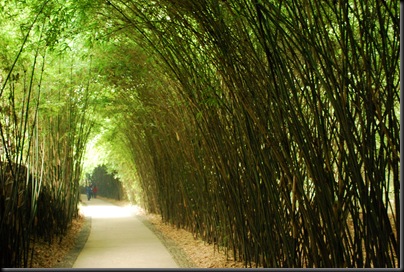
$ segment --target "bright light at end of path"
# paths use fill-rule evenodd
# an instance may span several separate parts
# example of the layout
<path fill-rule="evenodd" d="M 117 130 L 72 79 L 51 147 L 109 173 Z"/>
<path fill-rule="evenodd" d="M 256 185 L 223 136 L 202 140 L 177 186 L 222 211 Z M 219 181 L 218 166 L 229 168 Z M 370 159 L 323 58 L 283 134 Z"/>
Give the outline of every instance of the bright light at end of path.
<path fill-rule="evenodd" d="M 126 206 L 122 207 L 118 206 L 114 206 L 94 205 L 89 204 L 85 206 L 84 205 L 80 207 L 81 212 L 87 217 L 96 218 L 116 218 L 131 217 L 136 215 L 137 213 L 137 208 L 134 206 Z"/>

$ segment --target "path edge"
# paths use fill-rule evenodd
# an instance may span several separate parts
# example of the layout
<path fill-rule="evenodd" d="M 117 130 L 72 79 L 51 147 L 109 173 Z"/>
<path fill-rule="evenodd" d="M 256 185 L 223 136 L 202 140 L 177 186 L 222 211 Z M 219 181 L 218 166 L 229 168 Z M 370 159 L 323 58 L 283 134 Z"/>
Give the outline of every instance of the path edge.
<path fill-rule="evenodd" d="M 182 248 L 178 247 L 174 240 L 166 236 L 151 223 L 148 219 L 141 215 L 136 215 L 136 216 L 147 228 L 153 232 L 168 250 L 173 258 L 174 260 L 180 268 L 197 268 L 197 265 L 191 260 L 189 258 L 185 252 Z"/>
<path fill-rule="evenodd" d="M 90 234 L 92 221 L 90 217 L 84 216 L 84 221 L 83 226 L 78 235 L 77 236 L 76 240 L 73 247 L 64 257 L 62 261 L 56 264 L 51 268 L 72 268 L 77 258 L 81 252 L 87 241 Z"/>

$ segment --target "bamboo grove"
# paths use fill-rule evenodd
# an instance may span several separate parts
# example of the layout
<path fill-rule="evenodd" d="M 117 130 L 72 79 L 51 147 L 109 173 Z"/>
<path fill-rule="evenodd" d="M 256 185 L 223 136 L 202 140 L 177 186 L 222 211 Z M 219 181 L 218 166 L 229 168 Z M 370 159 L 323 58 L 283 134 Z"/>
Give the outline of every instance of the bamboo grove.
<path fill-rule="evenodd" d="M 94 125 L 109 150 L 107 158 L 122 178 L 127 193 L 151 212 L 160 214 L 165 222 L 188 230 L 250 267 L 399 267 L 400 242 L 399 59 L 399 1 L 355 0 L 318 1 L 312 0 L 280 1 L 240 0 L 141 0 L 53 1 L 35 1 L 30 28 L 25 28 L 17 50 L 2 52 L 0 107 L 2 146 L 0 177 L 1 261 L 3 266 L 27 266 L 30 243 L 37 237 L 51 238 L 65 231 L 76 214 L 84 150 Z M 69 50 L 69 37 L 81 40 L 79 49 Z"/>
<path fill-rule="evenodd" d="M 0 267 L 25 267 L 30 266 L 35 243 L 39 238 L 49 242 L 62 237 L 78 213 L 79 185 L 83 152 L 91 126 L 88 116 L 90 109 L 89 105 L 91 90 L 88 72 L 78 65 L 79 56 L 73 53 L 65 54 L 58 46 L 56 33 L 62 28 L 68 15 L 64 14 L 66 9 L 48 1 L 39 3 L 31 2 L 32 6 L 17 1 L 1 2 L 1 23 L 0 88 L 0 133 L 1 137 L 0 174 Z"/>
<path fill-rule="evenodd" d="M 149 210 L 160 213 L 165 221 L 190 230 L 208 242 L 244 261 L 247 266 L 282 267 L 394 267 L 398 265 L 400 230 L 399 123 L 399 42 L 398 3 L 393 1 L 236 1 L 204 0 L 129 1 L 109 0 L 104 7 L 105 20 L 123 35 L 146 50 L 145 56 L 154 56 L 156 61 L 150 73 L 135 80 L 136 85 L 121 91 L 118 104 L 125 109 L 125 115 L 120 117 L 121 141 L 126 143 L 126 149 L 133 157 Z M 127 66 L 147 63 L 134 53 Z"/>

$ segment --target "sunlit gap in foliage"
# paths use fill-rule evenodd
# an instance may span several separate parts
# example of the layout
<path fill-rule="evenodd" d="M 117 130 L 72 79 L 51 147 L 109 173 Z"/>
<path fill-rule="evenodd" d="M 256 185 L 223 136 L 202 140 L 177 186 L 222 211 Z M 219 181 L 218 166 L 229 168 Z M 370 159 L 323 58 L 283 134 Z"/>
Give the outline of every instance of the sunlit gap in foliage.
<path fill-rule="evenodd" d="M 87 144 L 86 149 L 83 166 L 84 172 L 86 172 L 91 173 L 96 166 L 105 163 L 105 156 L 106 152 L 103 148 L 102 146 L 98 145 L 98 140 L 102 137 L 101 133 L 89 140 Z"/>

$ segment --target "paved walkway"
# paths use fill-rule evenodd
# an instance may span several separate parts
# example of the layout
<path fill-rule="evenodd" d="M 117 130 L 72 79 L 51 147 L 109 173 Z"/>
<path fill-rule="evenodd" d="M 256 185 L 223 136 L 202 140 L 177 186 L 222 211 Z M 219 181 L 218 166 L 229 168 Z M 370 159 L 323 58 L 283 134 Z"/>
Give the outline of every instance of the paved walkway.
<path fill-rule="evenodd" d="M 91 217 L 91 232 L 85 245 L 74 263 L 73 268 L 177 268 L 179 267 L 167 249 L 152 231 L 148 228 L 137 218 L 135 208 L 133 207 L 122 207 L 116 206 L 100 199 L 91 199 L 89 202 L 82 194 L 82 200 L 86 205 L 82 207 L 83 213 L 87 216 Z"/>

